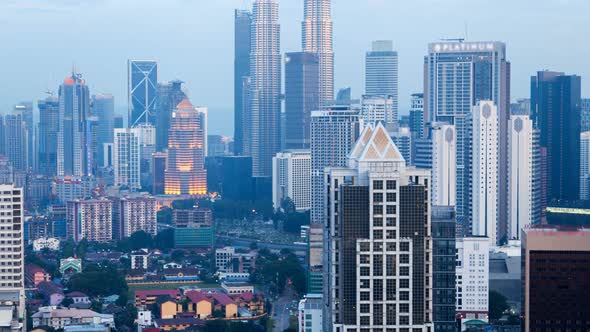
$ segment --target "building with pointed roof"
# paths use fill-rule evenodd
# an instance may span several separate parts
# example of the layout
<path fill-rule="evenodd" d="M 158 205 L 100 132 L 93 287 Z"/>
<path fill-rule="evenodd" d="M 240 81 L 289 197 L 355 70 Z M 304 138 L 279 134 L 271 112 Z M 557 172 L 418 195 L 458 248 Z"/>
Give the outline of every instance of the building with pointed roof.
<path fill-rule="evenodd" d="M 388 134 L 382 123 L 366 126 L 348 157 L 348 167 L 335 167 L 326 170 L 325 185 L 328 189 L 326 197 L 328 234 L 324 238 L 324 272 L 327 276 L 324 291 L 323 330 L 332 331 L 403 329 L 425 331 L 432 328 L 432 250 L 430 230 L 430 171 L 407 166 L 404 158 Z"/>

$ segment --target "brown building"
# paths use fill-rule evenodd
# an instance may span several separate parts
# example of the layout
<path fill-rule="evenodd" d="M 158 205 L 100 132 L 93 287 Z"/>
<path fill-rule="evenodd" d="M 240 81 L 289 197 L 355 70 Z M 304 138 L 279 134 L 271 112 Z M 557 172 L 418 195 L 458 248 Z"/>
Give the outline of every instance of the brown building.
<path fill-rule="evenodd" d="M 540 225 L 523 231 L 522 256 L 523 278 L 523 301 L 524 331 L 590 331 L 590 228 Z"/>

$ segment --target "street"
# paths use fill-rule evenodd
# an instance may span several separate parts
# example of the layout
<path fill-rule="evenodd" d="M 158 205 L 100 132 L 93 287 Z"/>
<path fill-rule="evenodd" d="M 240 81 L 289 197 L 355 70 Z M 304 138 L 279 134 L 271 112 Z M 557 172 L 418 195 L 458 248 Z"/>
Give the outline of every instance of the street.
<path fill-rule="evenodd" d="M 298 301 L 298 297 L 292 287 L 286 287 L 286 288 L 282 295 L 274 302 L 273 307 L 272 318 L 274 322 L 274 332 L 282 332 L 289 327 L 290 315 L 290 311 L 292 308 L 293 301 Z M 294 309 L 296 310 L 296 305 Z"/>

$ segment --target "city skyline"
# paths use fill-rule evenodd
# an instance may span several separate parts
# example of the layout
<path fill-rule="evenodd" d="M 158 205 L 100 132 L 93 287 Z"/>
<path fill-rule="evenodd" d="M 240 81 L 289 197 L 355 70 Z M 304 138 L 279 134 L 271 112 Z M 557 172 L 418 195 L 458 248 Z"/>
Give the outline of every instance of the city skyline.
<path fill-rule="evenodd" d="M 139 14 L 159 13 L 158 29 L 136 22 L 153 41 L 148 43 L 146 37 L 132 38 L 133 29 L 124 29 L 124 18 L 132 12 L 134 0 L 119 4 L 109 0 L 76 2 L 65 0 L 48 2 L 35 0 L 17 1 L 8 0 L 0 14 L 0 21 L 12 27 L 0 33 L 7 50 L 2 56 L 5 63 L 18 64 L 6 67 L 6 75 L 13 83 L 0 92 L 0 113 L 6 114 L 20 101 L 42 99 L 47 88 L 55 92 L 65 72 L 74 65 L 88 80 L 92 93 L 112 93 L 115 97 L 115 112 L 126 115 L 126 62 L 134 58 L 159 60 L 161 80 L 181 79 L 186 82 L 189 96 L 197 104 L 211 108 L 211 133 L 233 135 L 232 90 L 223 88 L 233 84 L 233 14 L 235 8 L 248 9 L 251 1 L 233 1 L 191 4 L 185 1 L 173 1 L 167 9 L 154 2 L 146 2 Z M 467 25 L 469 40 L 498 40 L 506 43 L 513 69 L 511 83 L 513 100 L 529 96 L 528 78 L 540 69 L 550 69 L 584 77 L 589 74 L 580 57 L 569 58 L 566 54 L 583 54 L 588 52 L 582 43 L 573 43 L 570 37 L 587 25 L 582 14 L 590 5 L 578 0 L 566 1 L 568 6 L 560 6 L 562 2 L 533 4 L 529 1 L 511 4 L 512 11 L 502 10 L 503 23 L 490 32 L 488 28 L 500 6 L 489 4 L 468 5 L 464 0 L 455 1 L 462 10 L 455 12 L 440 1 L 426 0 L 415 3 L 390 3 L 374 0 L 358 8 L 342 3 L 332 4 L 332 19 L 334 26 L 335 79 L 334 90 L 350 85 L 355 98 L 364 92 L 364 53 L 373 39 L 391 39 L 399 56 L 400 114 L 408 114 L 410 94 L 421 90 L 423 56 L 429 43 L 444 38 L 464 37 Z M 282 53 L 300 50 L 303 1 L 279 2 Z M 73 34 L 61 23 L 64 17 L 72 15 L 89 24 Z M 58 34 L 62 34 L 79 47 L 74 49 L 66 48 L 62 41 L 49 42 Z M 113 13 L 112 24 L 96 30 L 105 12 Z M 415 24 L 420 20 L 434 20 L 440 25 L 436 30 Z M 44 57 L 40 60 L 34 52 L 23 52 L 33 45 L 44 48 Z M 22 24 L 31 20 L 43 23 L 44 30 Z M 206 11 L 214 14 L 209 17 L 195 19 L 195 14 Z M 119 27 L 119 36 L 111 40 L 104 39 Z M 359 32 L 356 24 L 347 24 L 356 18 L 364 28 Z M 543 17 L 551 18 L 554 24 L 544 27 Z M 582 87 L 582 97 L 590 94 L 590 87 Z M 416 28 L 412 34 L 404 33 L 410 25 Z M 214 56 L 203 51 L 202 45 L 208 46 Z M 104 51 L 107 40 L 113 46 Z M 186 43 L 188 34 L 195 40 Z M 17 32 L 20 38 L 9 38 Z M 180 25 L 185 33 L 177 33 Z M 205 33 L 210 27 L 214 34 Z M 31 75 L 39 79 L 30 81 Z"/>

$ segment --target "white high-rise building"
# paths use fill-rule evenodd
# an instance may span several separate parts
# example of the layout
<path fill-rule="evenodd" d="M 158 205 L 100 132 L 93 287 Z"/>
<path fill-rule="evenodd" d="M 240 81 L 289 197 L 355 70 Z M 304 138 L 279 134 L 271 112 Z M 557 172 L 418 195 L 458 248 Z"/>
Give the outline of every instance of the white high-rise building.
<path fill-rule="evenodd" d="M 273 159 L 272 193 L 274 209 L 280 208 L 283 200 L 289 197 L 293 202 L 297 211 L 302 211 L 311 209 L 311 155 L 309 150 L 294 150 L 278 153 Z"/>
<path fill-rule="evenodd" d="M 447 123 L 436 123 L 432 125 L 431 133 L 432 147 L 432 185 L 431 192 L 433 205 L 442 206 L 456 206 L 456 165 L 457 143 L 457 138 L 455 126 Z"/>
<path fill-rule="evenodd" d="M 523 228 L 527 225 L 532 224 L 540 220 L 534 220 L 540 216 L 536 211 L 537 205 L 535 199 L 538 192 L 536 187 L 537 183 L 534 172 L 536 168 L 535 162 L 538 155 L 536 148 L 538 142 L 536 132 L 533 128 L 533 123 L 528 115 L 512 115 L 509 120 L 508 129 L 509 136 L 508 139 L 508 174 L 509 178 L 508 193 L 508 239 L 520 239 L 520 235 Z"/>
<path fill-rule="evenodd" d="M 406 166 L 406 162 L 381 123 L 374 126 L 367 126 L 351 151 L 347 168 L 330 168 L 324 179 L 328 192 L 325 199 L 328 210 L 327 236 L 324 243 L 326 283 L 324 287 L 325 309 L 323 316 L 325 321 L 324 330 L 337 332 L 362 331 L 432 331 L 432 244 L 430 230 L 430 202 L 429 185 L 430 171 Z"/>
<path fill-rule="evenodd" d="M 332 39 L 331 0 L 304 0 L 304 19 L 302 23 L 302 51 L 309 52 L 318 54 L 319 60 L 319 101 L 320 107 L 334 98 L 334 57 Z"/>
<path fill-rule="evenodd" d="M 499 155 L 498 148 L 499 143 L 498 118 L 497 108 L 492 101 L 481 101 L 472 109 L 471 120 L 471 166 L 470 170 L 471 196 L 469 207 L 472 233 L 475 236 L 487 236 L 493 246 L 497 243 L 496 239 L 498 223 L 498 185 L 499 181 L 498 162 Z"/>
<path fill-rule="evenodd" d="M 323 332 L 323 321 L 322 317 L 323 305 L 322 298 L 321 294 L 308 294 L 299 302 L 298 309 L 299 313 L 298 326 L 298 332 Z"/>
<path fill-rule="evenodd" d="M 456 278 L 456 311 L 462 322 L 475 319 L 488 322 L 489 290 L 489 239 L 485 237 L 466 237 L 464 238 L 457 238 L 456 245 L 457 255 Z"/>
<path fill-rule="evenodd" d="M 390 132 L 395 131 L 398 125 L 398 117 L 396 103 L 397 103 L 395 99 L 392 95 L 362 95 L 362 104 L 361 113 L 362 123 L 364 126 L 377 124 L 376 123 L 381 121 Z"/>
<path fill-rule="evenodd" d="M 393 50 L 393 42 L 390 40 L 378 40 L 372 42 L 372 50 L 366 53 L 365 64 L 365 94 L 370 95 L 375 95 L 392 96 L 393 102 L 393 109 L 396 115 L 398 111 L 398 56 L 397 52 Z"/>
<path fill-rule="evenodd" d="M 2 330 L 11 331 L 25 331 L 25 304 L 24 281 L 24 240 L 23 236 L 24 222 L 24 218 L 23 213 L 24 209 L 23 190 L 12 185 L 0 185 L 0 222 L 2 225 L 0 232 L 2 239 L 2 254 L 0 257 L 0 265 L 2 265 L 2 279 L 0 285 L 0 309 L 2 313 Z"/>
<path fill-rule="evenodd" d="M 580 200 L 586 200 L 590 199 L 590 131 L 581 133 L 580 141 Z"/>
<path fill-rule="evenodd" d="M 113 237 L 112 226 L 113 228 L 113 201 L 106 199 L 92 199 L 88 200 L 76 200 L 68 201 L 66 208 L 67 236 L 77 242 L 83 239 L 87 239 L 88 241 L 105 242 L 111 241 Z"/>
<path fill-rule="evenodd" d="M 120 230 L 120 237 L 125 238 L 129 237 L 134 233 L 138 231 L 143 231 L 153 236 L 157 235 L 157 203 L 155 197 L 143 196 L 131 196 L 123 197 L 119 200 L 115 202 L 117 205 L 118 219 Z"/>
<path fill-rule="evenodd" d="M 114 130 L 113 157 L 113 162 L 115 179 L 114 184 L 118 186 L 127 186 L 129 189 L 134 190 L 141 189 L 140 180 L 141 151 L 140 136 L 140 130 L 137 128 L 118 128 Z"/>

